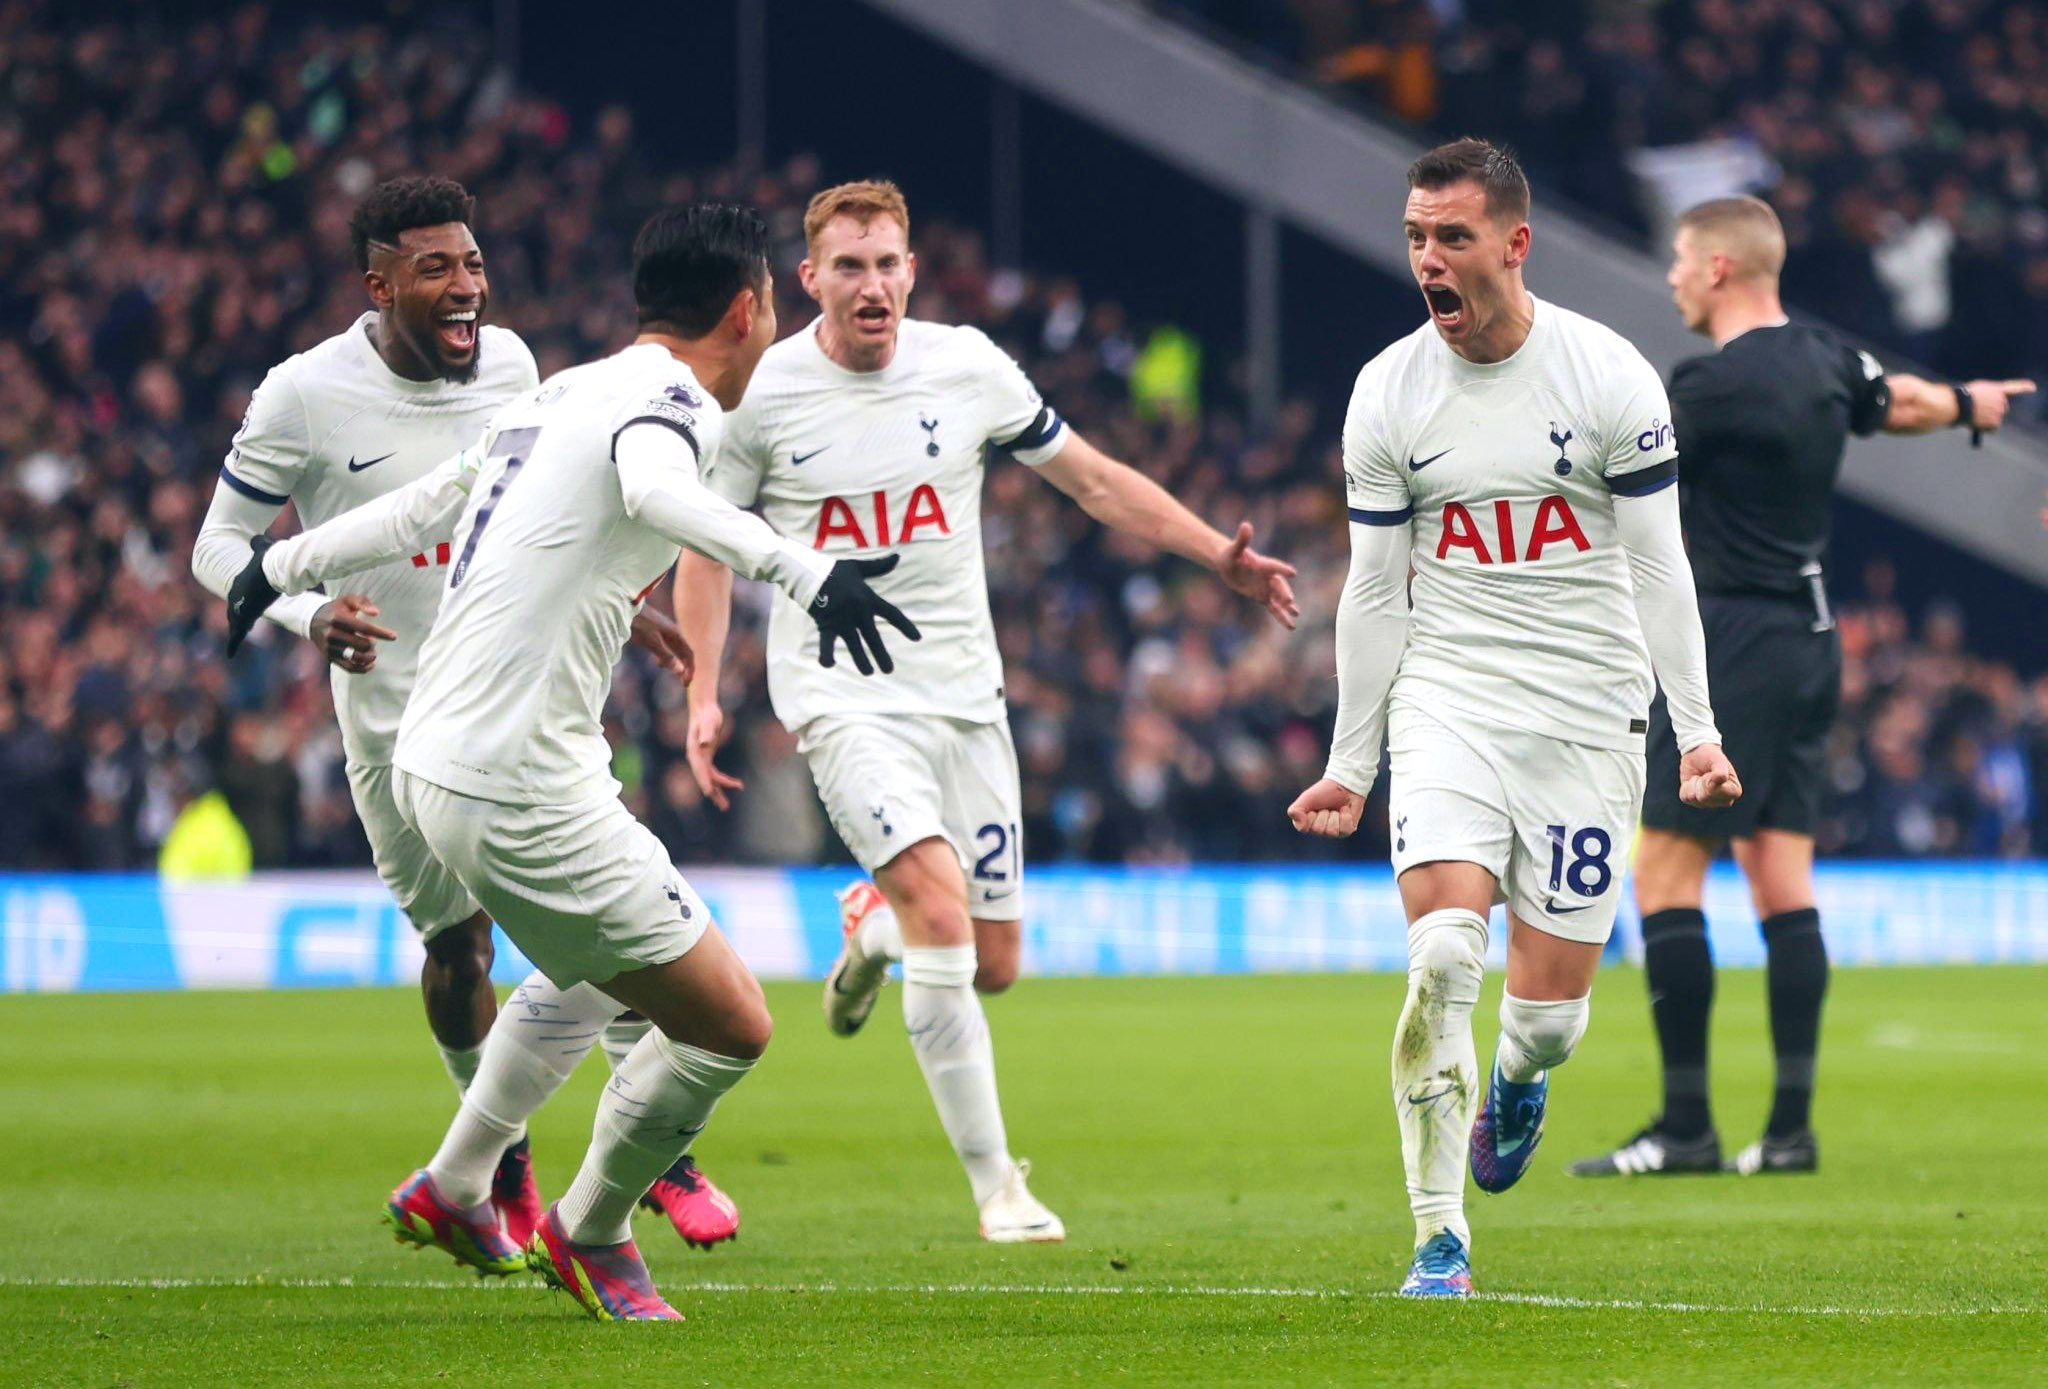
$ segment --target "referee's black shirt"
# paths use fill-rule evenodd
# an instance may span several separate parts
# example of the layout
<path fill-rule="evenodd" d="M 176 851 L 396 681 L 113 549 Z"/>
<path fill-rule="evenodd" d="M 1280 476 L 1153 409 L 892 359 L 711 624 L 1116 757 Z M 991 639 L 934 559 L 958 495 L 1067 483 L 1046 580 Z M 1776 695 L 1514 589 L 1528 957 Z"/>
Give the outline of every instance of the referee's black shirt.
<path fill-rule="evenodd" d="M 1682 511 L 1696 583 L 1702 594 L 1770 596 L 1809 602 L 1815 595 L 1817 569 L 1830 541 L 1832 495 L 1848 434 L 1871 435 L 1883 425 L 1890 396 L 1879 363 L 1810 325 L 1788 324 L 1750 329 L 1712 354 L 1685 360 L 1672 371 L 1669 391 L 1679 447 Z"/>

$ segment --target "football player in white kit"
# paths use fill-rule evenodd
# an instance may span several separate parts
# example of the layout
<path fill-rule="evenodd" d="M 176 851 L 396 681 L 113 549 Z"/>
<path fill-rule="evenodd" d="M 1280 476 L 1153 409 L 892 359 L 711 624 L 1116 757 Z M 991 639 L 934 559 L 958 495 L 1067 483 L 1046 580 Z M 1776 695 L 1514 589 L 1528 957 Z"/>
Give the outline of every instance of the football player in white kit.
<path fill-rule="evenodd" d="M 1388 741 L 1393 862 L 1409 923 L 1409 989 L 1393 1047 L 1393 1091 L 1417 1241 L 1403 1295 L 1465 1297 L 1472 1291 L 1462 1184 L 1467 1163 L 1482 1190 L 1505 1191 L 1524 1171 L 1541 1135 L 1549 1070 L 1569 1058 L 1586 1025 L 1592 977 L 1613 924 L 1626 850 L 1641 808 L 1652 669 L 1665 690 L 1681 752 L 1682 797 L 1692 805 L 1729 805 L 1741 794 L 1709 708 L 1702 629 L 1678 520 L 1676 442 L 1660 377 L 1630 344 L 1598 323 L 1531 296 L 1522 281 L 1530 244 L 1528 183 L 1511 155 L 1479 140 L 1460 140 L 1427 153 L 1411 167 L 1403 228 L 1431 321 L 1376 356 L 1359 374 L 1343 433 L 1353 557 L 1336 624 L 1340 706 L 1327 773 L 1289 808 L 1297 830 L 1334 837 L 1354 831 Z M 1480 988 L 1494 902 L 1508 904 L 1507 984 L 1487 1099 L 1474 1119 L 1477 1078 L 1471 1016 Z"/>
<path fill-rule="evenodd" d="M 352 248 L 373 308 L 345 330 L 272 369 L 253 395 L 193 549 L 192 570 L 203 586 L 222 597 L 249 556 L 249 539 L 266 531 L 288 501 L 308 528 L 406 485 L 473 440 L 500 407 L 538 382 L 534 357 L 515 333 L 482 323 L 490 303 L 484 262 L 471 230 L 474 202 L 460 185 L 445 179 L 418 176 L 381 184 L 364 199 L 350 221 Z M 449 551 L 444 545 L 346 578 L 348 592 L 334 598 L 308 593 L 277 603 L 267 614 L 273 622 L 314 642 L 334 666 L 331 685 L 351 793 L 380 875 L 418 932 L 425 947 L 421 984 L 430 1028 L 458 1090 L 467 1089 L 497 1006 L 489 975 L 493 955 L 490 919 L 399 816 L 391 791 L 391 754 L 423 641 L 438 604 Z M 541 1214 L 523 1136 L 505 1154 L 495 1191 L 509 1222 L 530 1224 Z"/>
<path fill-rule="evenodd" d="M 534 358 L 516 333 L 484 323 L 491 297 L 483 257 L 472 233 L 474 199 L 455 181 L 411 176 L 377 186 L 350 220 L 352 249 L 373 307 L 343 332 L 273 368 L 254 395 L 193 549 L 193 573 L 223 598 L 249 555 L 249 540 L 266 531 L 289 500 L 308 529 L 405 487 L 475 440 L 500 407 L 539 383 Z M 391 790 L 391 757 L 402 710 L 414 684 L 421 645 L 437 611 L 451 555 L 444 538 L 388 563 L 332 571 L 339 597 L 306 593 L 278 602 L 265 613 L 274 623 L 313 640 L 335 666 L 332 688 L 351 792 L 379 874 L 423 939 L 422 990 L 431 1031 L 459 1093 L 469 1089 L 497 1010 L 490 919 L 399 815 Z M 684 1156 L 657 1187 L 655 1201 L 693 1244 L 728 1238 L 737 1228 L 737 1208 Z M 523 1127 L 516 1129 L 492 1183 L 509 1238 L 523 1245 L 543 1211 Z M 687 682 L 688 650 L 666 617 L 644 610 L 634 616 L 633 638 Z M 608 1056 L 638 1039 L 622 1024 L 607 1041 Z"/>
<path fill-rule="evenodd" d="M 915 614 L 925 640 L 902 653 L 893 676 L 870 681 L 818 665 L 801 606 L 777 600 L 769 623 L 769 685 L 776 716 L 795 733 L 834 827 L 872 878 L 843 894 L 844 948 L 825 985 L 824 1008 L 832 1030 L 849 1036 L 864 1024 L 893 960 L 903 961 L 905 1025 L 944 1128 L 967 1173 L 983 1238 L 1003 1242 L 1062 1240 L 1063 1223 L 1031 1194 L 1007 1143 L 986 1019 L 976 991 L 999 992 L 1017 977 L 1024 900 L 1018 768 L 1006 719 L 1002 668 L 990 614 L 980 532 L 980 503 L 988 449 L 1004 450 L 1076 500 L 1095 519 L 1203 564 L 1291 627 L 1297 615 L 1287 565 L 1249 549 L 1250 525 L 1225 538 L 1145 477 L 1095 450 L 1042 401 L 1018 366 L 978 330 L 905 318 L 915 270 L 904 197 L 892 183 L 863 181 L 821 191 L 807 207 L 803 286 L 823 309 L 813 326 L 770 348 L 705 482 L 734 504 L 758 507 L 776 532 L 823 556 L 901 553 L 901 567 L 878 587 Z M 678 570 L 676 618 L 696 653 L 688 752 L 701 789 L 722 809 L 738 783 L 711 763 L 723 720 L 716 692 L 730 609 L 730 574 L 711 560 L 687 554 Z"/>
<path fill-rule="evenodd" d="M 701 203 L 657 212 L 636 238 L 634 280 L 640 334 L 622 353 L 559 374 L 499 412 L 479 443 L 412 486 L 256 556 L 230 590 L 231 636 L 280 590 L 445 535 L 455 558 L 397 739 L 395 791 L 401 814 L 537 965 L 551 991 L 544 1001 L 522 988 L 513 1005 L 545 1045 L 517 1044 L 513 1028 L 493 1029 L 481 1070 L 438 1153 L 391 1197 L 392 1220 L 485 1272 L 509 1273 L 521 1264 L 486 1202 L 491 1164 L 507 1135 L 567 1075 L 623 1008 L 654 1023 L 615 1068 L 580 1174 L 542 1220 L 523 1260 L 601 1319 L 673 1319 L 629 1235 L 632 1209 L 704 1127 L 717 1100 L 751 1069 L 772 1029 L 761 990 L 658 842 L 621 804 L 600 716 L 633 613 L 687 545 L 783 589 L 822 631 L 817 660 L 834 665 L 839 641 L 861 673 L 893 668 L 875 628 L 879 616 L 915 640 L 916 628 L 864 584 L 894 558 L 836 561 L 786 539 L 705 489 L 699 478 L 775 329 L 766 224 L 753 209 Z"/>

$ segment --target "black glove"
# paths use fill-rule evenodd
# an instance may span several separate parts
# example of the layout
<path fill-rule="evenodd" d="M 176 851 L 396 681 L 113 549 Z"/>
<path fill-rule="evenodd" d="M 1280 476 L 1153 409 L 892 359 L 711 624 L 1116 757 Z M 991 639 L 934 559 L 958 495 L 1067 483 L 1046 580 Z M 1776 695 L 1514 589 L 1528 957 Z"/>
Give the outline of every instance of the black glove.
<path fill-rule="evenodd" d="M 820 665 L 829 669 L 835 665 L 835 643 L 843 639 L 856 668 L 864 675 L 872 675 L 877 664 L 884 674 L 893 672 L 893 663 L 879 635 L 876 617 L 884 618 L 913 641 L 922 640 L 918 629 L 894 606 L 872 591 L 865 580 L 891 572 L 901 557 L 893 554 L 879 559 L 847 559 L 835 563 L 807 611 L 820 630 Z"/>
<path fill-rule="evenodd" d="M 250 540 L 252 557 L 232 582 L 227 600 L 228 612 L 227 654 L 232 658 L 264 612 L 282 596 L 269 582 L 262 569 L 262 556 L 276 541 L 268 535 L 257 535 Z"/>

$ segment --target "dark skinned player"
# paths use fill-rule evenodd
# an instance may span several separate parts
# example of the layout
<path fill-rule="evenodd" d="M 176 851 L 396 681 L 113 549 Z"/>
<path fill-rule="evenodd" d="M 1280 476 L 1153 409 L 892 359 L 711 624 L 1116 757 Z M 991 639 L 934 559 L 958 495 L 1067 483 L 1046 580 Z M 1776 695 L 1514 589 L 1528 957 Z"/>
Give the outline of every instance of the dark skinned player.
<path fill-rule="evenodd" d="M 193 553 L 193 572 L 209 590 L 223 597 L 250 556 L 250 541 L 268 530 L 289 501 L 304 525 L 315 525 L 396 490 L 473 443 L 502 405 L 539 382 L 534 357 L 515 333 L 485 323 L 490 295 L 484 260 L 472 230 L 474 202 L 460 184 L 417 176 L 384 183 L 369 193 L 350 221 L 351 244 L 371 307 L 344 331 L 272 369 L 256 391 L 227 458 Z M 381 877 L 418 931 L 424 948 L 421 987 L 430 1029 L 457 1089 L 466 1088 L 497 1012 L 490 919 L 398 814 L 392 798 L 390 763 L 399 717 L 413 684 L 418 651 L 437 609 L 450 557 L 445 546 L 348 578 L 339 597 L 311 594 L 280 600 L 265 613 L 270 621 L 313 642 L 333 667 L 332 691 L 353 797 Z M 523 1243 L 542 1210 L 523 1134 L 506 1152 L 493 1193 L 511 1238 Z M 724 1238 L 728 1202 L 692 1167 L 662 1183 L 678 1225 L 697 1237 Z M 643 608 L 632 636 L 676 677 L 691 678 L 691 652 L 667 617 Z"/>

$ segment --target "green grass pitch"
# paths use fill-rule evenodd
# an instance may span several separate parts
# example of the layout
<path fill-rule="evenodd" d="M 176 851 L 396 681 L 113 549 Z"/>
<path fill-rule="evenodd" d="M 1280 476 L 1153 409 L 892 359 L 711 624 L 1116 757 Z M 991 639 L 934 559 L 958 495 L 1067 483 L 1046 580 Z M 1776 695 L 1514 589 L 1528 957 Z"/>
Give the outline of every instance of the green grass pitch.
<path fill-rule="evenodd" d="M 1581 1054 L 1557 1076 L 1546 1146 L 1528 1179 L 1505 1197 L 1471 1196 L 1479 1300 L 1455 1307 L 1393 1300 L 1410 1241 L 1386 1071 L 1402 981 L 1388 976 L 1032 981 L 991 1004 L 1013 1145 L 1036 1161 L 1035 1188 L 1069 1223 L 1064 1247 L 988 1248 L 901 1036 L 893 988 L 865 1035 L 846 1043 L 825 1034 L 811 985 L 770 988 L 781 1031 L 762 1067 L 723 1107 L 698 1153 L 745 1211 L 740 1242 L 697 1254 L 648 1216 L 638 1230 L 658 1282 L 689 1319 L 678 1326 L 598 1326 L 530 1278 L 483 1286 L 440 1256 L 402 1250 L 376 1225 L 382 1197 L 434 1148 L 453 1103 L 415 998 L 403 991 L 0 998 L 0 1385 L 734 1384 L 1261 1383 L 1584 1385 L 2041 1383 L 2048 1357 L 2048 1182 L 2041 1163 L 2048 1061 L 2048 969 L 1839 970 L 1824 1030 L 1818 1177 L 1586 1183 L 1563 1176 L 1564 1162 L 1625 1138 L 1653 1108 L 1652 1044 L 1639 974 L 1604 971 Z M 1731 1148 L 1756 1135 L 1767 1102 L 1768 1060 L 1759 976 L 1724 974 L 1715 1038 L 1717 1116 Z M 603 1063 L 595 1057 L 533 1126 L 544 1190 L 556 1194 L 581 1156 Z M 1498 981 L 1481 1006 L 1483 1055 L 1492 1042 Z"/>

